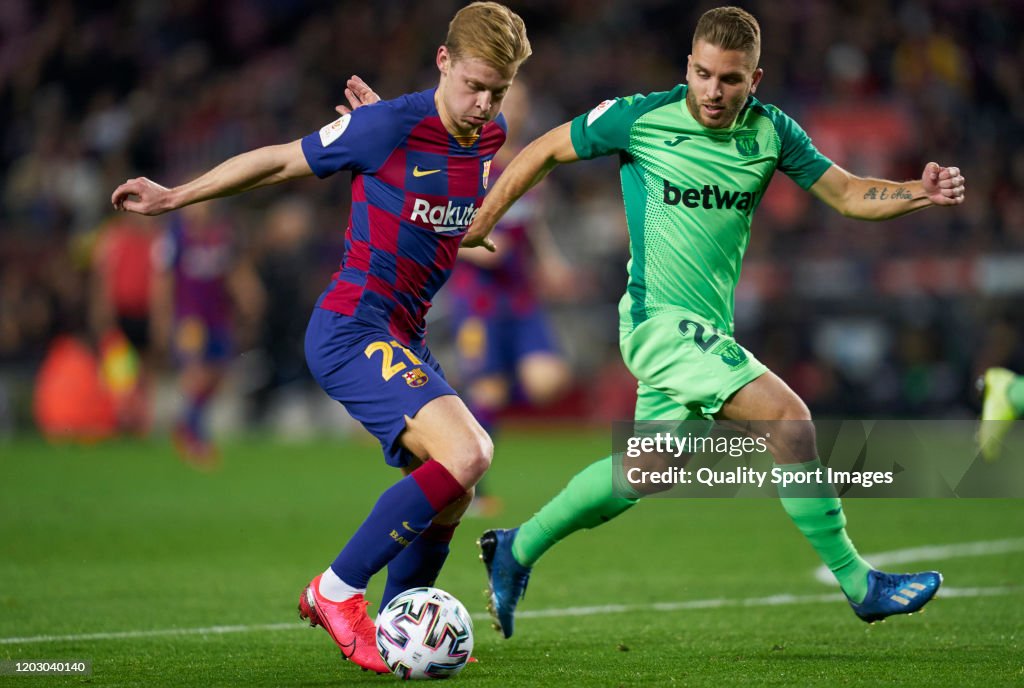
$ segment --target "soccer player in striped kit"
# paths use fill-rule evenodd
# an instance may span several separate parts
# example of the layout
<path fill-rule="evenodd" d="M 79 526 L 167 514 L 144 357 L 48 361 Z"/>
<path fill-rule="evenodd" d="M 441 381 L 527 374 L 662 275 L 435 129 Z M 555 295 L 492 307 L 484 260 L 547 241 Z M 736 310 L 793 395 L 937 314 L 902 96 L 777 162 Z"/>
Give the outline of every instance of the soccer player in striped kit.
<path fill-rule="evenodd" d="M 491 464 L 492 441 L 448 383 L 426 345 L 424 318 L 434 295 L 450 275 L 462 237 L 486 194 L 491 161 L 507 135 L 500 107 L 521 63 L 532 53 L 521 17 L 496 2 L 476 2 L 460 10 L 451 21 L 445 43 L 438 48 L 435 61 L 440 74 L 437 88 L 358 108 L 302 139 L 241 154 L 180 187 L 166 188 L 146 178 L 130 179 L 115 190 L 111 201 L 118 210 L 154 215 L 202 201 L 313 174 L 323 178 L 342 169 L 352 172 L 352 205 L 342 264 L 318 301 L 307 330 L 306 360 L 316 380 L 380 441 L 387 463 L 406 475 L 385 492 L 331 565 L 309 583 L 300 597 L 300 613 L 314 625 L 323 625 L 345 656 L 367 670 L 388 671 L 376 650 L 374 625 L 366 611 L 365 591 L 371 575 L 388 566 L 384 603 L 406 588 L 432 584 L 445 560 L 452 535 L 478 481 Z"/>

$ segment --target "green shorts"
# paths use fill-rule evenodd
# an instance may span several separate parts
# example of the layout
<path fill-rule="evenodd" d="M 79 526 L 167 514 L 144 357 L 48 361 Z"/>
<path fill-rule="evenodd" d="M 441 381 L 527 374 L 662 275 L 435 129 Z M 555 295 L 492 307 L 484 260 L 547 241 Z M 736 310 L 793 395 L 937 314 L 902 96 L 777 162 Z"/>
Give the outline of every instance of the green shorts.
<path fill-rule="evenodd" d="M 683 309 L 654 316 L 643 322 L 630 332 L 623 332 L 620 337 L 620 349 L 626 365 L 639 382 L 635 418 L 639 420 L 679 420 L 711 418 L 734 393 L 766 372 L 767 367 L 736 342 L 732 336 L 715 328 L 710 322 Z"/>

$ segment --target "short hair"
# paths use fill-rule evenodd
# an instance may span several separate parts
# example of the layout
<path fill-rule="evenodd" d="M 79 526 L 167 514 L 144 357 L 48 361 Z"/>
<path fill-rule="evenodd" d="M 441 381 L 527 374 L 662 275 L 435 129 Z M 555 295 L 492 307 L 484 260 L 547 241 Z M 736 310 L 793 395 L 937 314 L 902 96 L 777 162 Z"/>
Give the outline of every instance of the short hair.
<path fill-rule="evenodd" d="M 454 61 L 466 58 L 478 58 L 501 71 L 511 68 L 514 72 L 531 55 L 532 49 L 526 33 L 525 23 L 520 16 L 502 4 L 487 1 L 473 3 L 461 9 L 450 22 L 445 43 Z"/>
<path fill-rule="evenodd" d="M 761 36 L 759 24 L 753 15 L 738 7 L 728 6 L 713 9 L 704 13 L 699 20 L 693 36 L 693 45 L 702 40 L 723 50 L 738 50 L 753 55 L 755 67 L 760 57 Z"/>

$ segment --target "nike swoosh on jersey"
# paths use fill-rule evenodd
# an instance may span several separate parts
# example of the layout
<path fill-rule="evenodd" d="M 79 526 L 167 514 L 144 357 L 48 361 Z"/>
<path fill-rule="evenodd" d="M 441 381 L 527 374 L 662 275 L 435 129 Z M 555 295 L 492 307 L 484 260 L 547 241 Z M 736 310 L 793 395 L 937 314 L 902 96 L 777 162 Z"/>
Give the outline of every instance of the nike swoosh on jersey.
<path fill-rule="evenodd" d="M 421 170 L 415 165 L 412 172 L 414 177 L 421 177 L 426 176 L 437 173 L 441 171 L 440 169 L 426 170 Z"/>

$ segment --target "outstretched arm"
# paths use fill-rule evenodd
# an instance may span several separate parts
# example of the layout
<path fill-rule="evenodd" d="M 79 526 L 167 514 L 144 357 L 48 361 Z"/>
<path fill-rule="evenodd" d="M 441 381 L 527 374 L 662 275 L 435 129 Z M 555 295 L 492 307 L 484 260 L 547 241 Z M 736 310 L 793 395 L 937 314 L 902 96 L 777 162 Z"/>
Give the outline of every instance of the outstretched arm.
<path fill-rule="evenodd" d="M 879 179 L 858 177 L 835 165 L 831 166 L 810 189 L 814 195 L 847 217 L 869 220 L 884 220 L 900 216 L 932 205 L 945 206 L 959 205 L 965 199 L 965 180 L 957 167 L 944 167 L 931 161 L 925 167 L 920 180 L 905 182 L 895 182 Z"/>
<path fill-rule="evenodd" d="M 111 201 L 115 209 L 147 215 L 158 215 L 184 206 L 214 198 L 226 196 L 300 177 L 309 176 L 313 174 L 303 152 L 300 139 L 286 144 L 263 147 L 233 157 L 197 178 L 181 186 L 166 188 L 145 177 L 131 179 L 120 185 L 113 193 Z"/>
<path fill-rule="evenodd" d="M 536 139 L 517 155 L 502 173 L 494 187 L 487 195 L 462 243 L 463 247 L 482 246 L 493 252 L 496 248 L 488 236 L 496 224 L 512 204 L 539 182 L 558 164 L 573 162 L 579 159 L 571 140 L 570 123 L 565 123 Z"/>

